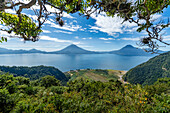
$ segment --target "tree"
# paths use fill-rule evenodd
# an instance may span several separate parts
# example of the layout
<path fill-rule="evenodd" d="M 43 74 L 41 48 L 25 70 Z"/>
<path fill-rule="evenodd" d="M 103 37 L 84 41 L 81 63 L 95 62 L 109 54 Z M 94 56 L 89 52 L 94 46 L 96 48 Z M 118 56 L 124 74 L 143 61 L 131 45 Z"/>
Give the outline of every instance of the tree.
<path fill-rule="evenodd" d="M 43 77 L 42 77 L 40 81 L 41 85 L 42 86 L 47 87 L 45 88 L 52 86 L 60 86 L 61 85 L 59 80 L 58 80 L 53 76 L 48 75 Z"/>
<path fill-rule="evenodd" d="M 153 20 L 152 21 L 152 16 L 158 13 L 163 13 L 163 10 L 169 6 L 170 4 L 170 0 L 27 0 L 30 2 L 26 3 L 20 1 L 22 0 L 16 0 L 18 1 L 12 0 L 1 0 L 0 3 L 0 18 L 1 24 L 5 24 L 3 25 L 10 27 L 6 29 L 0 29 L 9 33 L 14 33 L 25 40 L 37 41 L 39 39 L 38 37 L 41 32 L 42 32 L 41 27 L 45 22 L 48 19 L 49 15 L 54 14 L 56 15 L 56 21 L 59 25 L 63 26 L 64 25 L 64 21 L 62 19 L 62 14 L 63 12 L 72 13 L 80 12 L 80 15 L 85 15 L 88 19 L 92 13 L 100 14 L 101 12 L 105 12 L 108 16 L 112 16 L 117 15 L 123 18 L 124 18 L 124 22 L 127 21 L 135 23 L 139 26 L 138 27 L 137 31 L 140 32 L 145 30 L 147 32 L 148 36 L 141 39 L 139 45 L 143 46 L 147 46 L 151 49 L 147 49 L 146 51 L 151 52 L 156 52 L 160 46 L 156 43 L 160 42 L 164 44 L 169 46 L 170 44 L 166 42 L 163 41 L 162 30 L 169 27 L 170 23 L 169 19 L 168 18 L 166 23 L 164 18 L 158 22 Z M 38 24 L 37 26 L 35 21 L 34 23 L 27 15 L 22 14 L 22 10 L 25 9 L 31 8 L 34 4 L 38 4 L 39 10 L 34 10 L 35 14 L 38 18 L 37 19 Z M 57 12 L 49 12 L 45 5 L 49 5 L 54 8 L 57 9 Z M 13 9 L 15 8 L 16 10 L 16 15 L 8 13 L 5 12 L 5 9 Z M 2 38 L 1 42 L 2 41 L 6 40 L 6 38 Z"/>

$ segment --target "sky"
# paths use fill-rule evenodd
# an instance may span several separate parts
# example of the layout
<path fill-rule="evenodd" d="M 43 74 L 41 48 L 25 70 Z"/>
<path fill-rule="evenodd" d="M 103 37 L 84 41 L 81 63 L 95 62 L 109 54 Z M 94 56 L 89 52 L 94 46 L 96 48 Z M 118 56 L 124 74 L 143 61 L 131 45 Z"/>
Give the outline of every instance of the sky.
<path fill-rule="evenodd" d="M 135 23 L 124 22 L 126 23 L 122 24 L 123 19 L 115 15 L 114 17 L 108 17 L 104 12 L 99 15 L 92 14 L 90 18 L 88 19 L 87 20 L 85 16 L 79 16 L 78 13 L 74 14 L 70 14 L 64 13 L 63 15 L 63 19 L 65 23 L 64 27 L 60 27 L 55 21 L 55 17 L 56 16 L 52 15 L 50 17 L 45 23 L 42 27 L 43 32 L 40 35 L 40 40 L 36 42 L 34 42 L 28 41 L 24 43 L 25 42 L 21 39 L 17 38 L 8 38 L 7 42 L 0 43 L 0 47 L 5 48 L 18 50 L 19 49 L 23 49 L 27 50 L 32 49 L 36 49 L 46 51 L 53 51 L 60 50 L 71 44 L 74 44 L 87 50 L 98 51 L 107 51 L 116 50 L 121 48 L 126 45 L 130 44 L 136 47 L 140 48 L 137 44 L 141 38 L 147 36 L 146 32 L 142 32 L 140 33 L 136 32 L 137 26 Z M 152 17 L 152 19 L 168 19 L 169 16 L 170 18 L 170 7 L 166 8 L 168 9 L 165 9 L 163 14 L 157 14 Z M 166 28 L 162 33 L 164 33 L 163 37 L 166 42 L 170 43 L 170 28 Z M 26 14 L 32 18 L 33 19 L 37 18 L 36 17 L 31 9 L 27 9 L 22 12 L 22 13 Z M 166 51 L 170 51 L 170 46 L 166 46 L 161 44 L 159 44 L 163 46 L 159 49 Z M 10 35 L 5 32 L 0 31 L 0 36 L 8 36 Z M 7 12 L 14 13 L 14 11 L 12 10 L 7 10 Z M 48 8 L 50 10 L 54 10 L 49 7 Z M 0 27 L 4 27 L 1 25 L 0 23 Z M 36 8 L 36 6 L 33 7 Z"/>

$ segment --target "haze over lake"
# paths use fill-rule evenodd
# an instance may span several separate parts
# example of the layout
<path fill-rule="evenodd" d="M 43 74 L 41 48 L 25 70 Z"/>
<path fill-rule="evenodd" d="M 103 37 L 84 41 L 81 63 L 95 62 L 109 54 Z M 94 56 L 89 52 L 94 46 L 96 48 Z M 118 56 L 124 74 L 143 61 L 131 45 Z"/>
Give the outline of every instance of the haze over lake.
<path fill-rule="evenodd" d="M 74 54 L 76 55 L 66 54 L 2 54 L 4 55 L 0 55 L 0 65 L 11 66 L 35 66 L 42 65 L 49 66 L 53 66 L 59 69 L 64 72 L 66 71 L 78 69 L 85 69 L 89 68 L 94 69 L 105 69 L 122 70 L 126 70 L 126 71 L 144 62 L 145 62 L 151 58 L 151 56 L 124 56 L 112 54 Z"/>

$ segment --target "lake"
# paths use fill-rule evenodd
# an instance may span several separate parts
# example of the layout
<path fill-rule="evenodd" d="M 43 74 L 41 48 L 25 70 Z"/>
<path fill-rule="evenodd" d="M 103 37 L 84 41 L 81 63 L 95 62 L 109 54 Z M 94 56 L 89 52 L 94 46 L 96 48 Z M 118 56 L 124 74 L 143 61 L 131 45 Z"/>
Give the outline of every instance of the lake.
<path fill-rule="evenodd" d="M 0 55 L 0 65 L 11 66 L 35 66 L 42 65 L 49 66 L 53 66 L 64 72 L 66 71 L 78 69 L 88 69 L 86 68 L 95 69 L 104 69 L 123 70 L 127 71 L 130 69 L 144 62 L 145 62 L 151 58 L 151 56 L 124 56 L 112 54 L 77 54 L 73 55 L 61 54 L 2 54 L 4 55 Z"/>

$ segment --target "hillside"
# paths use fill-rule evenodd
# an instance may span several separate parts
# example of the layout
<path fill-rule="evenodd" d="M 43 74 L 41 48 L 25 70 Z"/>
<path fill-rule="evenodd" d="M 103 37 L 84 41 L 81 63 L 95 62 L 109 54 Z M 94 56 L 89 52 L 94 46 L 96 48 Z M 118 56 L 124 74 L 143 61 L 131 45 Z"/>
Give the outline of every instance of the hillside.
<path fill-rule="evenodd" d="M 30 80 L 33 80 L 40 79 L 40 78 L 45 76 L 48 75 L 54 76 L 55 78 L 63 82 L 64 83 L 65 83 L 69 80 L 68 79 L 61 71 L 54 67 L 46 66 L 35 66 L 31 67 L 17 66 L 10 67 L 8 66 L 0 66 L 0 71 L 5 72 L 9 72 L 9 73 L 14 75 L 15 77 L 20 76 L 27 77 L 25 78 L 30 78 Z"/>
<path fill-rule="evenodd" d="M 118 80 L 120 75 L 122 75 L 126 73 L 126 71 L 113 70 L 109 70 L 95 69 L 81 69 L 83 70 L 78 70 L 66 72 L 65 75 L 69 77 L 71 79 L 68 81 L 79 80 L 82 78 L 90 80 L 100 81 L 103 82 L 107 82 L 111 79 Z"/>
<path fill-rule="evenodd" d="M 137 84 L 137 83 L 145 85 L 149 84 L 149 85 L 154 83 L 158 78 L 169 77 L 170 77 L 170 52 L 166 52 L 168 53 L 165 53 L 150 59 L 150 60 L 144 63 L 139 65 L 132 69 L 127 72 L 124 77 L 124 80 L 129 82 L 133 84 Z"/>
<path fill-rule="evenodd" d="M 131 45 L 126 45 L 126 46 L 122 48 L 119 50 L 109 52 L 109 53 L 114 54 L 122 55 L 131 56 L 148 56 L 152 54 L 146 52 L 142 49 L 136 48 Z"/>

